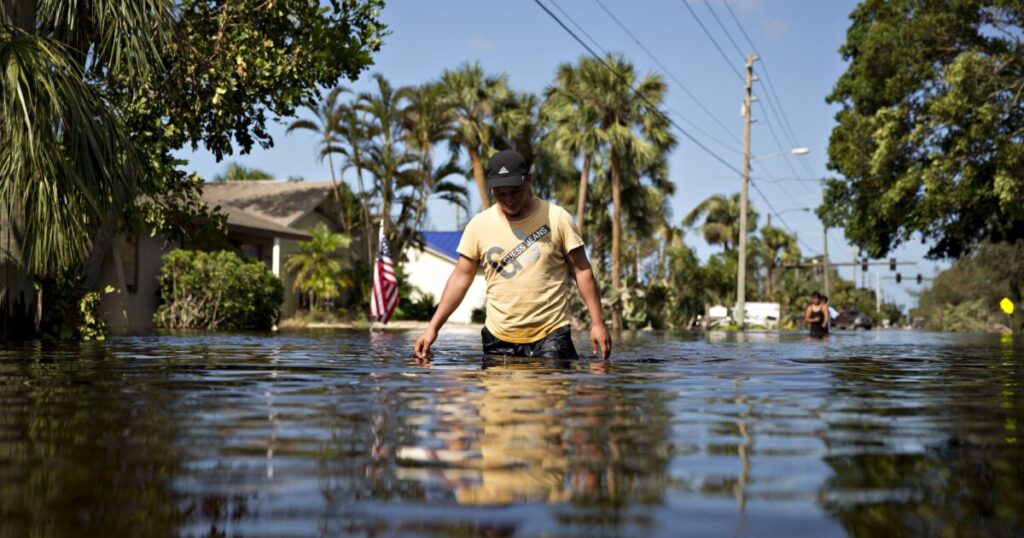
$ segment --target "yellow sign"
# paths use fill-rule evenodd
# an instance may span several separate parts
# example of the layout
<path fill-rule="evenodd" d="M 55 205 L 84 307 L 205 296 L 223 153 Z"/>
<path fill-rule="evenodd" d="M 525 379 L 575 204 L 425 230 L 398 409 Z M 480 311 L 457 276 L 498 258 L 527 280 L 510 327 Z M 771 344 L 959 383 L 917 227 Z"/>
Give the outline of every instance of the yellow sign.
<path fill-rule="evenodd" d="M 1014 311 L 1014 303 L 1008 298 L 1004 297 L 1000 303 L 1001 310 L 1008 315 L 1012 315 Z"/>

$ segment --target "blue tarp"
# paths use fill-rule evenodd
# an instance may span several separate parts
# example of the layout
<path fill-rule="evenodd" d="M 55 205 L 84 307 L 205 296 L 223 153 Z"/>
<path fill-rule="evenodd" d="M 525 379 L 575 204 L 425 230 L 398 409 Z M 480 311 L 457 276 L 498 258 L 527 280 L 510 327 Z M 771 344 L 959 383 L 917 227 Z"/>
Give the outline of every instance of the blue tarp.
<path fill-rule="evenodd" d="M 457 260 L 459 255 L 456 249 L 461 239 L 462 231 L 422 231 L 421 234 L 424 239 L 426 247 L 431 249 L 449 258 L 453 261 Z"/>

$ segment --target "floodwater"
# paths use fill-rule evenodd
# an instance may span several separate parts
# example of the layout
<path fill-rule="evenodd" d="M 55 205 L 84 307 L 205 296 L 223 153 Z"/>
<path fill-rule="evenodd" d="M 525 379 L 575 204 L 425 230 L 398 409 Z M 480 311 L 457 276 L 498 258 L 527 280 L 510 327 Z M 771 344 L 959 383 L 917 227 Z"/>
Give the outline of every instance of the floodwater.
<path fill-rule="evenodd" d="M 418 366 L 409 352 L 417 334 L 336 331 L 253 336 L 173 336 L 121 339 L 52 351 L 33 346 L 0 350 L 0 536 L 519 536 L 1020 535 L 1024 530 L 1024 346 L 1019 338 L 890 332 L 836 334 L 826 343 L 796 334 L 701 335 L 644 333 L 624 337 L 611 364 L 482 360 L 476 332 L 442 333 L 431 364 Z"/>

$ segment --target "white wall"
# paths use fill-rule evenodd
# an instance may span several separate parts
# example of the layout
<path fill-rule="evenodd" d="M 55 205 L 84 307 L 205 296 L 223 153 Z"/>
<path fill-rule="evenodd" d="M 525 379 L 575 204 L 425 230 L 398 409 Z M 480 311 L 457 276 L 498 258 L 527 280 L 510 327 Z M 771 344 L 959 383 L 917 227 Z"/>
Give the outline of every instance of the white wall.
<path fill-rule="evenodd" d="M 432 294 L 436 303 L 440 298 L 447 280 L 455 266 L 455 262 L 428 250 L 420 251 L 414 248 L 409 248 L 406 253 L 408 261 L 404 265 L 404 271 L 409 283 L 426 293 Z M 486 297 L 486 283 L 481 268 L 477 274 L 463 301 L 450 317 L 449 321 L 459 323 L 471 323 L 472 310 L 484 306 Z"/>
<path fill-rule="evenodd" d="M 147 334 L 152 332 L 154 326 L 153 315 L 159 303 L 159 283 L 157 278 L 162 264 L 162 255 L 177 248 L 177 242 L 165 243 L 165 239 L 159 235 L 152 237 L 146 232 L 138 237 L 138 278 L 136 291 L 133 293 L 121 288 L 112 255 L 108 255 L 104 262 L 98 286 L 101 298 L 97 313 L 108 325 L 113 334 Z M 107 294 L 103 290 L 108 286 L 114 288 L 114 293 Z M 118 243 L 115 239 L 113 248 L 117 248 Z"/>

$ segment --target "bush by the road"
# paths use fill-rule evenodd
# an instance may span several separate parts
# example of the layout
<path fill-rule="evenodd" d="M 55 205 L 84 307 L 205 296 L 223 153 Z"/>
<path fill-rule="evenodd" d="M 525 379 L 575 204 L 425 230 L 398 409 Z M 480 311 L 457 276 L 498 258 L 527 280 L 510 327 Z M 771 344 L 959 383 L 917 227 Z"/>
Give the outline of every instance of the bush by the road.
<path fill-rule="evenodd" d="M 262 262 L 244 259 L 230 251 L 206 252 L 202 251 L 176 250 L 165 255 L 159 278 L 162 303 L 154 315 L 154 322 L 159 328 L 178 329 L 232 330 L 270 330 L 277 320 L 283 299 L 283 283 Z"/>

